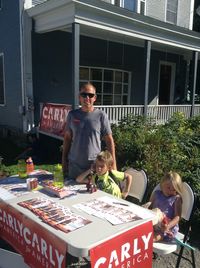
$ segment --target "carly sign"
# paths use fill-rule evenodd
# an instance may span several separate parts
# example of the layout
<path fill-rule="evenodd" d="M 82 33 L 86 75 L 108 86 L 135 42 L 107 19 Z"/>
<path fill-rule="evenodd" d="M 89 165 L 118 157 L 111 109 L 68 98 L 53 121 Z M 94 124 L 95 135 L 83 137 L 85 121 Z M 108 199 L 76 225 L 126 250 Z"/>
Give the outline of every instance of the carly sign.
<path fill-rule="evenodd" d="M 42 109 L 41 117 L 40 122 L 40 126 L 39 128 L 40 132 L 45 132 L 43 133 L 48 134 L 51 136 L 56 136 L 62 138 L 63 138 L 66 124 L 66 120 L 68 113 L 71 109 L 71 105 L 54 104 L 50 103 L 44 103 Z"/>
<path fill-rule="evenodd" d="M 149 221 L 132 229 L 108 241 L 101 244 L 90 250 L 90 253 L 92 268 L 152 268 L 152 258 L 153 236 L 153 230 L 152 223 L 153 222 Z"/>
<path fill-rule="evenodd" d="M 0 202 L 0 237 L 4 238 L 7 241 L 24 257 L 24 261 L 31 267 L 50 268 L 65 268 L 66 244 L 62 241 L 46 230 L 43 227 L 29 219 L 18 212 L 13 208 L 3 202 Z"/>

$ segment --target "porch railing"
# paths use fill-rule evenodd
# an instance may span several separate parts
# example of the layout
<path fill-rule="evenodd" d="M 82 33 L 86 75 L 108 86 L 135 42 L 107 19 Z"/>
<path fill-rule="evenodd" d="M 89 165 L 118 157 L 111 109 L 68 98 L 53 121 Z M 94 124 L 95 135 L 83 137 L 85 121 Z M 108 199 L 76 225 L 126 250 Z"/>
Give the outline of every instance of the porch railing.
<path fill-rule="evenodd" d="M 184 117 L 189 118 L 191 114 L 191 111 L 192 105 L 149 105 L 147 109 L 147 113 L 149 118 L 154 122 L 157 124 L 163 124 L 168 121 L 173 114 L 177 112 L 181 112 L 186 116 Z M 106 112 L 111 123 L 116 124 L 122 119 L 131 114 L 135 116 L 139 116 L 143 114 L 144 106 L 142 105 L 113 105 L 111 106 L 106 105 L 102 106 L 94 106 L 97 108 L 101 109 Z M 199 115 L 200 113 L 200 104 L 194 106 L 194 115 Z"/>

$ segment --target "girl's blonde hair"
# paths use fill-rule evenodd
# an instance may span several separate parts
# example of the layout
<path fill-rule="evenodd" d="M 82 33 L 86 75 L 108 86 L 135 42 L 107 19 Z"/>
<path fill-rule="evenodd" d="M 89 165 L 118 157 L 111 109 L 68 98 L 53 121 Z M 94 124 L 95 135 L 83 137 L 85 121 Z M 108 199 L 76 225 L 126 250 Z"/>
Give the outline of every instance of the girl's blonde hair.
<path fill-rule="evenodd" d="M 173 186 L 177 193 L 181 195 L 182 193 L 182 180 L 179 174 L 175 172 L 169 171 L 171 172 L 166 173 L 161 180 L 160 185 L 162 189 L 162 186 L 163 182 L 167 181 L 171 181 Z"/>
<path fill-rule="evenodd" d="M 96 160 L 101 161 L 103 161 L 105 163 L 108 168 L 110 168 L 113 164 L 113 158 L 111 154 L 108 150 L 106 150 L 101 152 L 97 155 L 97 156 Z"/>

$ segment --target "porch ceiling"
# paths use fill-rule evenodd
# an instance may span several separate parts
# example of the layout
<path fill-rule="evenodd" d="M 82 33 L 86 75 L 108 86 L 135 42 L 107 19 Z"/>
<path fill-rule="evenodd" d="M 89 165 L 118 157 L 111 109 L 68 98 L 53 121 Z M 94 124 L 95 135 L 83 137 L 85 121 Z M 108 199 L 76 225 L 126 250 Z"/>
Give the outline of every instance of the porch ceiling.
<path fill-rule="evenodd" d="M 116 42 L 124 44 L 132 45 L 133 46 L 144 47 L 145 41 L 146 40 L 142 39 L 117 33 L 110 31 L 106 31 L 101 29 L 97 29 L 89 26 L 81 25 L 81 34 L 86 36 L 93 37 L 109 41 Z M 173 53 L 183 55 L 187 58 L 191 58 L 192 56 L 192 51 L 170 45 L 160 43 L 156 42 L 152 42 L 152 50 L 162 51 L 163 52 L 164 51 L 168 53 Z M 69 30 L 70 29 L 66 30 L 69 31 Z"/>
<path fill-rule="evenodd" d="M 85 0 L 84 2 L 80 0 L 50 0 L 26 10 L 31 18 L 32 17 L 35 23 L 35 32 L 42 33 L 56 30 L 71 31 L 71 25 L 75 22 L 80 24 L 80 34 L 89 36 L 118 42 L 122 42 L 138 46 L 144 46 L 144 40 L 152 40 L 152 49 L 163 50 L 190 56 L 192 51 L 200 51 L 200 34 L 189 30 L 153 19 L 118 7 L 99 0 Z"/>

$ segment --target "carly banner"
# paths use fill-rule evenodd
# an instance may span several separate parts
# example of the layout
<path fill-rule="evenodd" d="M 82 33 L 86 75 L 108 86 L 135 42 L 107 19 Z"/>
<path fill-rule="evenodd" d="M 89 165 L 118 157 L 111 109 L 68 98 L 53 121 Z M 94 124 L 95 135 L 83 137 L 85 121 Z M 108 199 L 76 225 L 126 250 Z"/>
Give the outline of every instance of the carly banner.
<path fill-rule="evenodd" d="M 28 265 L 29 267 L 52 268 L 65 268 L 66 257 L 66 252 L 67 248 L 66 244 L 60 239 L 38 224 L 17 211 L 13 208 L 7 204 L 1 201 L 0 204 L 0 236 L 4 239 L 10 244 L 23 256 L 24 260 Z"/>
<path fill-rule="evenodd" d="M 101 244 L 90 250 L 91 264 L 92 268 L 152 268 L 152 259 L 153 237 L 153 230 L 152 221 L 149 221 L 141 225 L 137 226 L 130 230 L 112 239 Z"/>
<path fill-rule="evenodd" d="M 63 138 L 66 124 L 66 120 L 68 113 L 71 109 L 71 105 L 58 104 L 48 103 L 44 103 L 42 108 L 40 122 L 39 130 L 40 132 L 54 137 Z"/>

